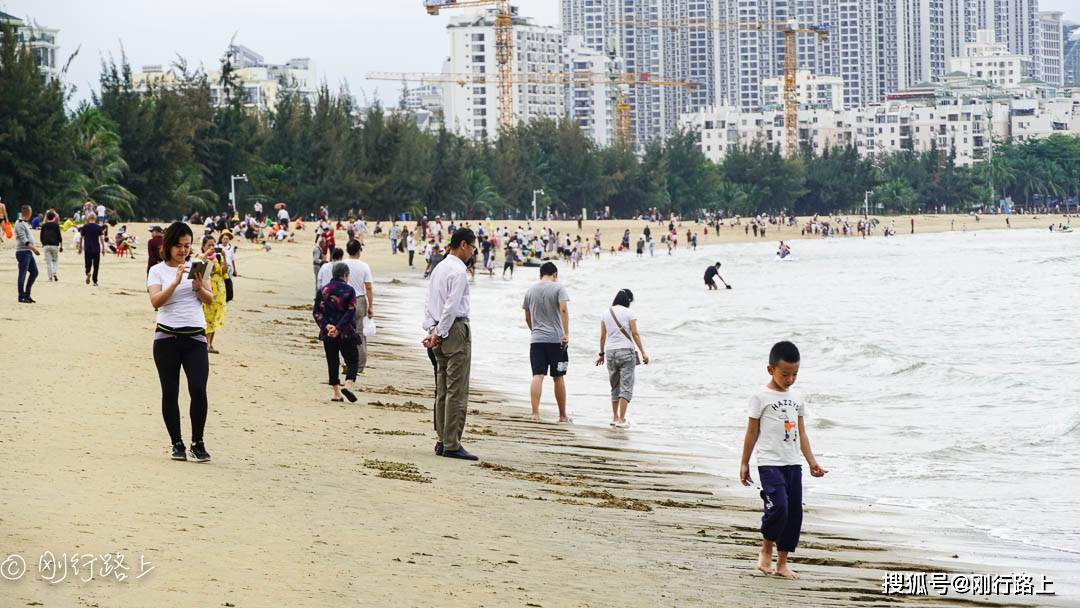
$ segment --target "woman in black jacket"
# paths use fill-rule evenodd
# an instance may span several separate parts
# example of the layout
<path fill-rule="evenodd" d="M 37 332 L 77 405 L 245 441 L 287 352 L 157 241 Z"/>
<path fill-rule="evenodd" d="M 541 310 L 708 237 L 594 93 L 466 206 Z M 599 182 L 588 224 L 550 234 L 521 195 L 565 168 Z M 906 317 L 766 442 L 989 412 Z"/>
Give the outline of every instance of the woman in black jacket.
<path fill-rule="evenodd" d="M 60 227 L 60 216 L 51 208 L 46 214 L 40 230 L 40 237 L 47 269 L 48 278 L 49 282 L 58 281 L 59 254 L 62 250 L 62 235 Z"/>

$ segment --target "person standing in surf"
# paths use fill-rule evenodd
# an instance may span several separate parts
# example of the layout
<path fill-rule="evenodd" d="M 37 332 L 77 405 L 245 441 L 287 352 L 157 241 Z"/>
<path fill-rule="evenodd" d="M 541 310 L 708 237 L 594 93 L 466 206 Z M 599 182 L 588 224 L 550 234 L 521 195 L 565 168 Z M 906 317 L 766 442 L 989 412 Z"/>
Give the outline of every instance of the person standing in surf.
<path fill-rule="evenodd" d="M 798 348 L 791 342 L 783 341 L 775 344 L 770 351 L 767 370 L 771 378 L 766 387 L 751 396 L 748 409 L 749 415 L 740 464 L 739 480 L 746 487 L 754 484 L 750 474 L 750 459 L 756 448 L 758 471 L 764 508 L 761 526 L 762 540 L 757 567 L 764 574 L 774 574 L 790 579 L 798 579 L 799 575 L 789 567 L 788 558 L 798 545 L 802 522 L 802 458 L 806 460 L 812 477 L 823 477 L 828 471 L 817 463 L 804 428 L 805 404 L 800 394 L 790 390 L 799 373 L 800 355 Z M 774 546 L 778 552 L 775 571 L 771 566 Z"/>

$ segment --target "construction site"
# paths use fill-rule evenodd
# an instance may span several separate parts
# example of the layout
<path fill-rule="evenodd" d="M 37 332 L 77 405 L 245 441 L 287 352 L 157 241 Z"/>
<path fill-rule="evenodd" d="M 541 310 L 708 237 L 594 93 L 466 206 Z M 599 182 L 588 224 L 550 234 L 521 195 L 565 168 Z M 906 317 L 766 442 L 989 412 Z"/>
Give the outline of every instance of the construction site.
<path fill-rule="evenodd" d="M 451 50 L 441 72 L 419 73 L 384 71 L 368 73 L 367 79 L 439 87 L 446 102 L 447 128 L 464 136 L 496 138 L 500 130 L 540 117 L 574 120 L 600 145 L 617 145 L 638 151 L 649 140 L 670 131 L 681 115 L 695 109 L 693 102 L 702 89 L 718 87 L 712 74 L 668 75 L 662 63 L 646 71 L 640 48 L 655 47 L 660 34 L 693 51 L 693 43 L 707 34 L 734 43 L 758 40 L 766 51 L 774 51 L 773 64 L 780 67 L 784 133 L 783 152 L 790 157 L 798 151 L 798 92 L 799 46 L 829 37 L 827 25 L 765 20 L 724 20 L 689 15 L 675 19 L 612 17 L 607 25 L 610 34 L 589 42 L 553 35 L 545 38 L 543 30 L 555 30 L 535 25 L 508 0 L 426 0 L 416 8 L 431 17 L 454 15 L 450 24 Z"/>

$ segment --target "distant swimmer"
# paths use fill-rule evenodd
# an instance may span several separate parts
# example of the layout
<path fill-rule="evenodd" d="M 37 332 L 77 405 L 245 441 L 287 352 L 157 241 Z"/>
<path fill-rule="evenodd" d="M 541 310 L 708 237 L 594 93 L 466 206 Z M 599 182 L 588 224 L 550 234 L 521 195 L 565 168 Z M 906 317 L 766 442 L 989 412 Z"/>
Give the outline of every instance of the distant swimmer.
<path fill-rule="evenodd" d="M 704 276 L 704 281 L 708 290 L 714 290 L 719 289 L 714 279 L 719 279 L 721 283 L 723 283 L 727 289 L 732 289 L 731 285 L 727 284 L 719 274 L 720 262 L 716 262 L 715 265 L 707 267 Z"/>
<path fill-rule="evenodd" d="M 780 241 L 779 247 L 777 253 L 778 259 L 784 259 L 791 255 L 791 247 L 782 241 Z"/>

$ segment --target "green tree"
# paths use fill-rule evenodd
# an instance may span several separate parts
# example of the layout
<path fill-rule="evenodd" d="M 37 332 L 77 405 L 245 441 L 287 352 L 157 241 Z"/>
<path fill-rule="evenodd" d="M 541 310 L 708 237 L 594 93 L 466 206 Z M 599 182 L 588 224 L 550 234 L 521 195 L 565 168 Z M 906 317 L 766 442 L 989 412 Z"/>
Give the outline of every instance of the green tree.
<path fill-rule="evenodd" d="M 135 196 L 120 183 L 129 166 L 121 155 L 120 141 L 114 125 L 98 108 L 84 104 L 79 109 L 68 127 L 68 136 L 73 146 L 74 165 L 66 176 L 67 184 L 62 196 L 61 202 L 65 210 L 78 207 L 86 200 L 102 204 L 123 216 L 133 216 L 133 205 L 136 201 Z"/>
<path fill-rule="evenodd" d="M 64 108 L 65 94 L 59 81 L 44 82 L 28 46 L 19 44 L 14 28 L 4 24 L 0 29 L 0 191 L 13 218 L 20 204 L 30 204 L 40 210 L 59 198 L 67 185 L 65 177 L 71 175 L 73 160 L 68 138 L 67 117 Z"/>

